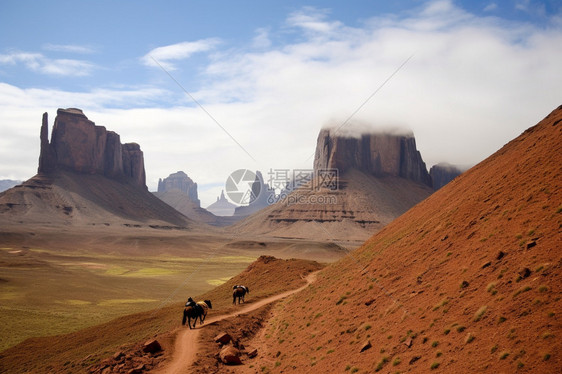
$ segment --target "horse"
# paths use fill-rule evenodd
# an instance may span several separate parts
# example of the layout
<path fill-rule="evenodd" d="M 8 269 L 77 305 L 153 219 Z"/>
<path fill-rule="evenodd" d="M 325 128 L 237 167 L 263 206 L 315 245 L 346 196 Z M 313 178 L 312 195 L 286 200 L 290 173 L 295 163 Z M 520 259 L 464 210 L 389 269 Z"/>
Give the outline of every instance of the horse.
<path fill-rule="evenodd" d="M 241 285 L 235 285 L 233 288 L 233 304 L 236 304 L 236 298 L 238 298 L 238 304 L 242 303 L 240 301 L 245 302 L 244 297 L 247 292 L 249 295 L 249 288 L 245 286 Z"/>
<path fill-rule="evenodd" d="M 203 300 L 205 301 L 200 301 L 192 305 L 185 307 L 183 313 L 182 325 L 185 325 L 187 319 L 189 329 L 195 328 L 198 317 L 202 325 L 207 314 L 207 307 L 212 309 L 212 305 L 210 300 Z M 191 321 L 192 317 L 194 320 L 193 326 L 192 328 Z"/>

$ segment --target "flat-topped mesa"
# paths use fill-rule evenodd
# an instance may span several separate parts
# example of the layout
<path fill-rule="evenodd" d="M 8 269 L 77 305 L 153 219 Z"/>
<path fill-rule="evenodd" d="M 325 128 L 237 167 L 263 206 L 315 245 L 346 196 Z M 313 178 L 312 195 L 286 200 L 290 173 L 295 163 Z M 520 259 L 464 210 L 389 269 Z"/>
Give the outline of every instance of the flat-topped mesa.
<path fill-rule="evenodd" d="M 314 163 L 315 172 L 322 169 L 338 169 L 340 176 L 350 169 L 357 169 L 367 174 L 379 177 L 392 176 L 405 178 L 432 187 L 431 179 L 420 154 L 416 147 L 415 139 L 413 134 L 403 135 L 398 135 L 387 133 L 365 133 L 358 137 L 351 137 L 339 134 L 335 131 L 330 129 L 322 129 L 319 133 Z"/>
<path fill-rule="evenodd" d="M 178 190 L 184 193 L 188 196 L 190 200 L 200 206 L 200 201 L 198 198 L 197 185 L 184 171 L 179 171 L 171 174 L 167 178 L 161 179 L 160 177 L 158 184 L 158 192 L 165 192 L 173 190 Z"/>
<path fill-rule="evenodd" d="M 98 174 L 117 179 L 124 178 L 130 182 L 146 189 L 146 178 L 144 166 L 144 157 L 139 145 L 135 143 L 121 144 L 119 135 L 112 131 L 107 131 L 105 127 L 96 125 L 85 116 L 82 110 L 73 108 L 67 109 L 58 109 L 51 135 L 50 144 L 48 138 L 48 114 L 44 112 L 41 130 L 41 148 L 38 172 L 47 174 L 58 169 L 64 169 L 87 174 Z"/>

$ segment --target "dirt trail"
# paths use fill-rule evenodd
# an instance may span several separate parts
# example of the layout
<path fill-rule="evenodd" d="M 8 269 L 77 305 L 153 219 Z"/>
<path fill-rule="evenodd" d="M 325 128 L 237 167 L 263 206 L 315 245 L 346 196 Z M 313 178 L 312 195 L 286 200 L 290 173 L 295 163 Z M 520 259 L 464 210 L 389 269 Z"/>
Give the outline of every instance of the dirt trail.
<path fill-rule="evenodd" d="M 235 312 L 230 314 L 214 316 L 206 319 L 205 324 L 199 328 L 193 329 L 187 328 L 178 333 L 174 347 L 174 351 L 171 362 L 164 366 L 153 371 L 156 374 L 160 373 L 173 374 L 186 373 L 194 361 L 198 350 L 198 341 L 200 329 L 214 322 L 234 317 L 237 315 L 247 313 L 260 308 L 268 304 L 289 296 L 302 290 L 307 287 L 316 280 L 317 271 L 309 274 L 306 278 L 307 283 L 302 287 L 269 297 L 243 307 Z"/>

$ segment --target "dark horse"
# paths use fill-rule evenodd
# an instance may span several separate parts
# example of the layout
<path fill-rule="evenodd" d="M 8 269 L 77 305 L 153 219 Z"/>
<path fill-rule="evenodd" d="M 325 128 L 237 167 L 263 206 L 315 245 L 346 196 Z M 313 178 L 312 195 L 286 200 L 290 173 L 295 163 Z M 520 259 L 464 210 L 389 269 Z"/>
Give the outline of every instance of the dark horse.
<path fill-rule="evenodd" d="M 237 285 L 233 287 L 233 304 L 236 304 L 236 298 L 238 298 L 238 304 L 242 303 L 240 301 L 245 302 L 244 297 L 247 292 L 249 295 L 249 288 L 245 286 L 241 285 Z"/>
<path fill-rule="evenodd" d="M 182 325 L 185 325 L 187 319 L 189 329 L 195 328 L 196 323 L 198 317 L 201 325 L 202 323 L 203 325 L 208 309 L 212 309 L 212 305 L 210 300 L 203 300 L 205 301 L 200 301 L 193 305 L 185 307 L 183 314 Z M 193 326 L 192 328 L 191 321 L 192 317 L 194 320 Z"/>

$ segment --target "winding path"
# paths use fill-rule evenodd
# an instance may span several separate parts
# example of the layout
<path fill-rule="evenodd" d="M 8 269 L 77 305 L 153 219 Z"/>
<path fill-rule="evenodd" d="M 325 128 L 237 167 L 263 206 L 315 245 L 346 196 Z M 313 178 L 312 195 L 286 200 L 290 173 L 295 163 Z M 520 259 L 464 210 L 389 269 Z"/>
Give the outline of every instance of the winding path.
<path fill-rule="evenodd" d="M 174 346 L 174 350 L 171 361 L 162 367 L 152 372 L 156 374 L 160 373 L 175 374 L 186 373 L 195 360 L 198 349 L 198 340 L 200 333 L 200 328 L 204 328 L 205 324 L 201 327 L 194 329 L 187 328 L 178 333 Z M 237 315 L 246 313 L 260 308 L 263 306 L 281 299 L 296 293 L 304 289 L 316 280 L 317 271 L 309 274 L 306 278 L 307 283 L 302 287 L 269 297 L 243 307 L 230 314 L 214 316 L 205 320 L 206 325 L 222 320 L 234 317 Z"/>

